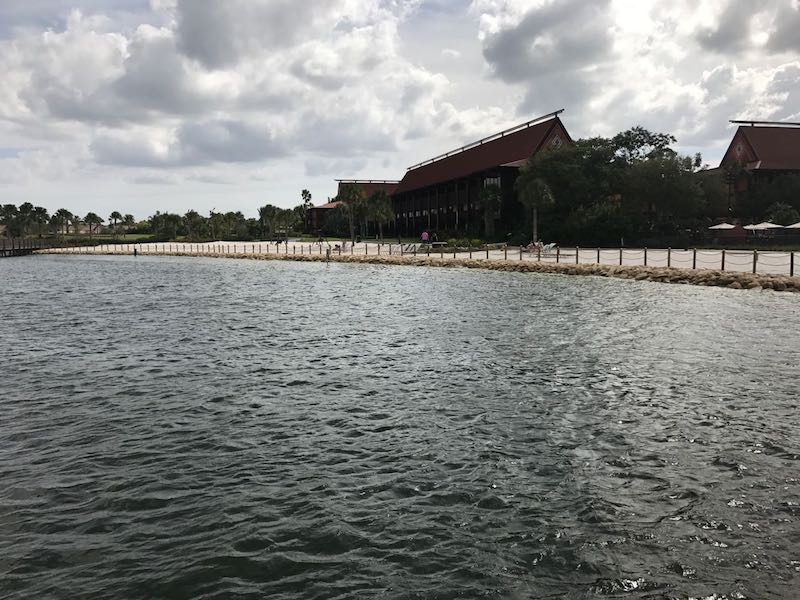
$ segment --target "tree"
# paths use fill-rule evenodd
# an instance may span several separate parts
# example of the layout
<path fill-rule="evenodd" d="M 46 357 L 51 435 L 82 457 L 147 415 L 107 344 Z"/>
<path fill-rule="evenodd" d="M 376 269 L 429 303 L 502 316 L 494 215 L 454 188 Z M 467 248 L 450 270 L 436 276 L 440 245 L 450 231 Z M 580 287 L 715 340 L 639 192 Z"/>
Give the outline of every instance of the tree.
<path fill-rule="evenodd" d="M 69 228 L 71 224 L 72 220 L 74 216 L 69 210 L 62 208 L 57 210 L 54 216 L 58 216 L 58 221 L 63 229 L 65 234 L 69 234 Z"/>
<path fill-rule="evenodd" d="M 364 209 L 365 199 L 365 195 L 363 189 L 360 185 L 349 184 L 342 186 L 338 200 L 341 201 L 340 208 L 344 213 L 348 222 L 350 232 L 351 242 L 355 243 L 356 238 L 355 231 L 356 226 Z"/>
<path fill-rule="evenodd" d="M 19 206 L 18 213 L 16 219 L 18 225 L 17 230 L 22 237 L 26 237 L 29 233 L 33 224 L 33 217 L 34 207 L 30 202 L 26 202 Z"/>
<path fill-rule="evenodd" d="M 17 206 L 9 203 L 0 207 L 0 222 L 5 228 L 5 233 L 7 238 L 11 238 L 19 235 L 17 231 L 18 225 L 18 216 L 19 212 Z"/>
<path fill-rule="evenodd" d="M 551 189 L 545 180 L 541 177 L 537 176 L 536 172 L 526 165 L 522 170 L 520 176 L 515 184 L 520 202 L 528 209 L 531 215 L 532 225 L 532 240 L 535 244 L 539 239 L 538 222 L 538 212 L 540 208 L 554 206 L 555 200 Z"/>
<path fill-rule="evenodd" d="M 84 222 L 89 226 L 89 235 L 91 240 L 93 234 L 96 230 L 104 221 L 100 216 L 93 212 L 89 212 L 84 218 Z"/>
<path fill-rule="evenodd" d="M 483 211 L 484 223 L 484 232 L 487 240 L 492 240 L 495 235 L 495 225 L 497 214 L 500 208 L 502 199 L 502 193 L 500 187 L 494 183 L 483 187 L 479 195 Z"/>
<path fill-rule="evenodd" d="M 130 214 L 125 214 L 122 220 L 122 225 L 124 229 L 123 236 L 127 235 L 134 226 L 135 228 L 136 222 L 134 216 Z"/>
<path fill-rule="evenodd" d="M 771 222 L 782 225 L 791 225 L 800 222 L 800 212 L 789 204 L 778 202 L 776 202 L 767 209 L 767 219 Z"/>
<path fill-rule="evenodd" d="M 276 235 L 276 232 L 280 209 L 274 205 L 268 204 L 258 208 L 259 218 L 259 222 L 261 229 L 261 237 L 266 238 L 268 233 L 271 236 Z"/>
<path fill-rule="evenodd" d="M 368 202 L 369 211 L 371 220 L 377 223 L 378 227 L 380 240 L 383 241 L 383 224 L 393 221 L 394 215 L 394 211 L 392 205 L 391 198 L 385 190 L 378 190 L 372 194 Z"/>
<path fill-rule="evenodd" d="M 69 218 L 69 222 L 71 223 L 73 227 L 74 233 L 79 233 L 80 225 L 84 223 L 82 219 L 79 215 L 75 214 Z"/>
<path fill-rule="evenodd" d="M 108 219 L 113 223 L 112 227 L 112 231 L 115 236 L 117 235 L 117 223 L 123 220 L 123 218 L 119 211 L 113 211 Z"/>
<path fill-rule="evenodd" d="M 37 206 L 32 210 L 32 221 L 38 236 L 41 237 L 49 222 L 49 215 L 47 210 L 43 207 Z"/>

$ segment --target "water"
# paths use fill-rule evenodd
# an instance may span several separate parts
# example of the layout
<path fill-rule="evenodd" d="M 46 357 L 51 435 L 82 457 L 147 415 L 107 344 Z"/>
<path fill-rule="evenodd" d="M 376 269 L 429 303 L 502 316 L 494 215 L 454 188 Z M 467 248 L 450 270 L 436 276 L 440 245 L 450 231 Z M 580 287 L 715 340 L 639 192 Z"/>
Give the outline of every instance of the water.
<path fill-rule="evenodd" d="M 142 257 L 37 257 L 0 261 L 0 458 L 0 598 L 660 598 L 761 599 L 795 598 L 800 585 L 800 445 L 796 388 L 800 355 L 800 296 L 601 279 L 440 269 Z"/>

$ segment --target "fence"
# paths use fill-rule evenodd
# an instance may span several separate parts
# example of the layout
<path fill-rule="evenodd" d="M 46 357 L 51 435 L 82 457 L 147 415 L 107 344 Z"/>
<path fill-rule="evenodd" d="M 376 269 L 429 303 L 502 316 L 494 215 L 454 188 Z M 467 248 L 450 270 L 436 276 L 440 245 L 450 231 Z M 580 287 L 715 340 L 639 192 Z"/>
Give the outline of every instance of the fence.
<path fill-rule="evenodd" d="M 326 255 L 329 250 L 333 255 L 424 256 L 470 259 L 532 261 L 571 264 L 596 264 L 699 269 L 795 276 L 795 252 L 750 251 L 740 250 L 617 248 L 555 248 L 546 252 L 538 250 L 530 251 L 520 247 L 507 247 L 455 248 L 417 244 L 341 243 L 265 243 L 219 242 L 198 244 L 186 243 L 106 244 L 88 247 L 53 248 L 45 251 L 52 253 L 83 254 L 133 254 L 135 249 L 141 255 L 238 255 L 243 254 Z"/>

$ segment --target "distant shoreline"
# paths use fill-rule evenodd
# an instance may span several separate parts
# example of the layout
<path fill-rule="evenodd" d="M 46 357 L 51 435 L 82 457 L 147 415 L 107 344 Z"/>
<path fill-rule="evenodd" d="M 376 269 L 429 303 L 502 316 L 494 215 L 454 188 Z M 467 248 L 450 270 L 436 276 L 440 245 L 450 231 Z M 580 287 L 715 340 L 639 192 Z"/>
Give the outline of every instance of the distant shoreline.
<path fill-rule="evenodd" d="M 430 256 L 392 255 L 340 255 L 332 253 L 329 257 L 324 254 L 273 254 L 174 252 L 145 253 L 141 256 L 162 256 L 292 261 L 297 262 L 333 262 L 337 263 L 482 269 L 509 272 L 560 274 L 607 277 L 621 279 L 736 289 L 786 291 L 800 293 L 800 277 L 758 274 L 713 270 L 696 270 L 665 267 L 622 266 L 598 264 L 570 264 L 526 261 L 460 258 L 446 258 Z M 130 251 L 116 252 L 93 252 L 88 255 L 133 255 Z M 62 250 L 39 251 L 42 254 L 73 254 Z"/>

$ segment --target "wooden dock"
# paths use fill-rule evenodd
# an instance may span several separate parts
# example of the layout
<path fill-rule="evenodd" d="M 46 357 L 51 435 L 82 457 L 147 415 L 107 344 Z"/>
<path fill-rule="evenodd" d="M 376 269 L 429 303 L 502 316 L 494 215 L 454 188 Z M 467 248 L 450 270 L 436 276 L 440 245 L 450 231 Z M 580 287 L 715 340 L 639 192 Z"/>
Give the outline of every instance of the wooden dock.
<path fill-rule="evenodd" d="M 30 238 L 24 239 L 15 239 L 4 239 L 0 240 L 0 258 L 11 257 L 17 257 L 30 255 L 39 250 L 43 250 L 51 248 L 55 245 L 52 240 L 44 239 L 34 239 Z"/>

